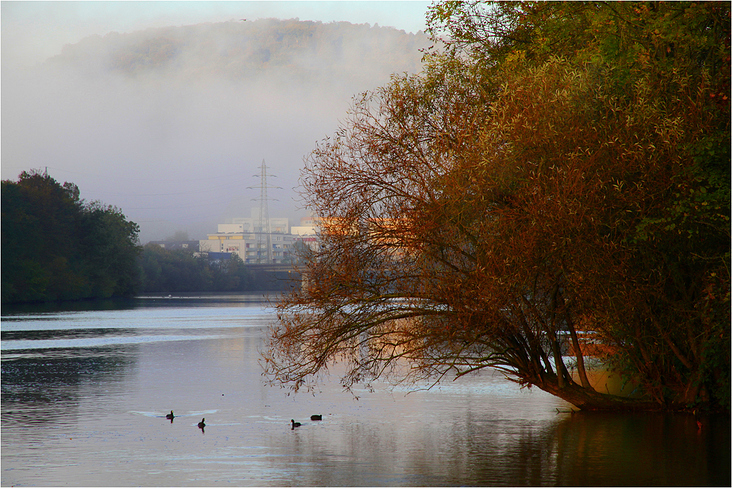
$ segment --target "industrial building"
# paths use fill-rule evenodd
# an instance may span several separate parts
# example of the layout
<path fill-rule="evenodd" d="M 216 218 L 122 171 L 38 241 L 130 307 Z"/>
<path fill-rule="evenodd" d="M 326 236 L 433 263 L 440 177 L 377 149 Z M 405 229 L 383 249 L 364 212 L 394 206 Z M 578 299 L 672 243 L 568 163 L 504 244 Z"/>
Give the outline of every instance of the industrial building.
<path fill-rule="evenodd" d="M 259 208 L 253 208 L 249 218 L 233 218 L 231 222 L 219 224 L 216 233 L 207 235 L 207 239 L 199 241 L 199 249 L 201 253 L 228 253 L 237 254 L 245 264 L 285 264 L 294 262 L 297 258 L 295 251 L 296 242 L 300 242 L 314 249 L 317 248 L 317 241 L 316 230 L 312 219 L 302 219 L 301 226 L 294 226 L 290 229 L 288 218 L 279 217 L 262 219 Z"/>

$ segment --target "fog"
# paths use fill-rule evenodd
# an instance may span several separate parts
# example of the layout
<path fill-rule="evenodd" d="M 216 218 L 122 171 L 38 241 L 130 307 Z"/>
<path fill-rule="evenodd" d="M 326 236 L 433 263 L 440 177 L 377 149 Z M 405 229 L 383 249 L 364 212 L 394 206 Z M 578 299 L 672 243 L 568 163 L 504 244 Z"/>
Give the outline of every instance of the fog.
<path fill-rule="evenodd" d="M 266 45 L 253 48 L 231 43 L 244 31 L 235 21 L 171 29 L 149 29 L 142 32 L 88 37 L 37 66 L 2 71 L 2 178 L 15 180 L 21 171 L 40 168 L 61 183 L 68 181 L 79 185 L 82 199 L 116 206 L 141 228 L 141 242 L 161 239 L 183 230 L 194 240 L 216 231 L 216 224 L 235 217 L 248 217 L 260 198 L 260 164 L 266 160 L 270 217 L 289 216 L 292 225 L 307 214 L 296 194 L 303 158 L 325 137 L 334 133 L 349 108 L 353 94 L 385 84 L 391 72 L 416 71 L 421 54 L 415 45 L 427 45 L 423 35 L 405 49 L 405 37 L 415 40 L 413 35 L 391 29 L 387 36 L 381 28 L 366 25 L 354 30 L 342 24 L 336 53 L 329 52 L 335 41 L 318 41 L 311 50 L 289 50 L 281 45 L 294 25 L 313 28 L 313 23 L 270 23 L 279 30 L 279 37 L 269 37 L 265 20 L 248 23 L 259 28 L 256 38 Z M 252 53 L 265 48 L 265 60 L 252 64 Z M 394 57 L 383 54 L 395 51 L 406 51 Z M 374 45 L 373 57 L 364 52 Z"/>

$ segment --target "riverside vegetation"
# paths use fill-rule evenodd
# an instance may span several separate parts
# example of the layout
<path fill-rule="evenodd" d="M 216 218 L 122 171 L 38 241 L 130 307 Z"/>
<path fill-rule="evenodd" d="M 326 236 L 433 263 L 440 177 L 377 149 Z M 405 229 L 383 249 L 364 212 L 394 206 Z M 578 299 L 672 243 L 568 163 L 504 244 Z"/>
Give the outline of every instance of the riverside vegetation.
<path fill-rule="evenodd" d="M 302 175 L 304 200 L 323 223 L 322 250 L 309 258 L 305 273 L 318 278 L 282 301 L 265 360 L 271 381 L 296 389 L 313 387 L 317 377 L 333 363 L 342 362 L 344 387 L 390 375 L 397 380 L 441 380 L 488 368 L 498 369 L 522 386 L 537 387 L 586 410 L 730 410 L 730 7 L 729 3 L 499 2 L 446 2 L 431 6 L 428 17 L 432 39 L 446 48 L 426 55 L 422 73 L 395 77 L 389 84 L 357 99 L 338 132 L 311 152 Z M 640 393 L 634 399 L 594 390 L 585 359 L 590 352 Z"/>
<path fill-rule="evenodd" d="M 138 277 L 137 260 L 140 251 L 137 243 L 138 225 L 127 220 L 119 209 L 96 202 L 88 203 L 81 199 L 79 188 L 72 183 L 61 184 L 40 170 L 21 173 L 17 182 L 2 180 L 2 303 L 35 302 L 108 298 L 114 296 L 130 296 L 135 293 Z"/>

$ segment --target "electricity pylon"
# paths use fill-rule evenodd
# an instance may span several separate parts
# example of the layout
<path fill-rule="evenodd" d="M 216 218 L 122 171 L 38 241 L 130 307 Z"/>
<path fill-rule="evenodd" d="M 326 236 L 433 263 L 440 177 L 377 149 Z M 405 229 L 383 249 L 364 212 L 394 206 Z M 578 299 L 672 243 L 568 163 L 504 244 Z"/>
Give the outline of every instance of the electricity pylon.
<path fill-rule="evenodd" d="M 257 239 L 257 264 L 272 264 L 272 258 L 271 229 L 268 208 L 268 203 L 269 199 L 267 193 L 268 188 L 272 188 L 281 189 L 281 187 L 273 186 L 269 186 L 267 180 L 267 168 L 264 158 L 260 168 L 260 175 L 253 175 L 260 178 L 260 182 L 259 213 Z"/>

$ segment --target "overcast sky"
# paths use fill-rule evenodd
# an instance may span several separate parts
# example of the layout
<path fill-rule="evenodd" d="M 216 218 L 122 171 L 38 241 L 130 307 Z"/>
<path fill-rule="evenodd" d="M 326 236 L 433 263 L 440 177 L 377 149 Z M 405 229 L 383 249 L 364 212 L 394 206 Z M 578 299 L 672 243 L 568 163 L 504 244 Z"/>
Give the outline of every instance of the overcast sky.
<path fill-rule="evenodd" d="M 65 44 L 74 44 L 92 35 L 103 36 L 111 32 L 128 33 L 151 28 L 270 18 L 377 25 L 413 32 L 425 29 L 424 19 L 430 2 L 419 1 L 313 2 L 300 1 L 226 2 L 68 2 L 2 1 L 2 179 L 15 180 L 21 171 L 48 168 L 49 174 L 61 183 L 68 181 L 78 184 L 83 199 L 116 206 L 131 220 L 141 225 L 141 242 L 164 238 L 181 229 L 197 239 L 216 231 L 216 223 L 235 216 L 246 218 L 257 204 L 258 167 L 264 159 L 270 169 L 270 184 L 284 189 L 271 191 L 270 217 L 289 216 L 293 226 L 308 213 L 297 206 L 294 190 L 304 158 L 321 139 L 333 134 L 356 93 L 337 93 L 323 89 L 301 96 L 296 85 L 284 92 L 258 87 L 226 84 L 222 81 L 183 85 L 179 80 L 161 84 L 115 78 L 91 80 L 32 69 L 60 52 Z M 362 75 L 363 83 L 387 83 L 388 75 L 380 75 L 379 82 Z M 371 84 L 357 89 L 372 89 Z"/>

